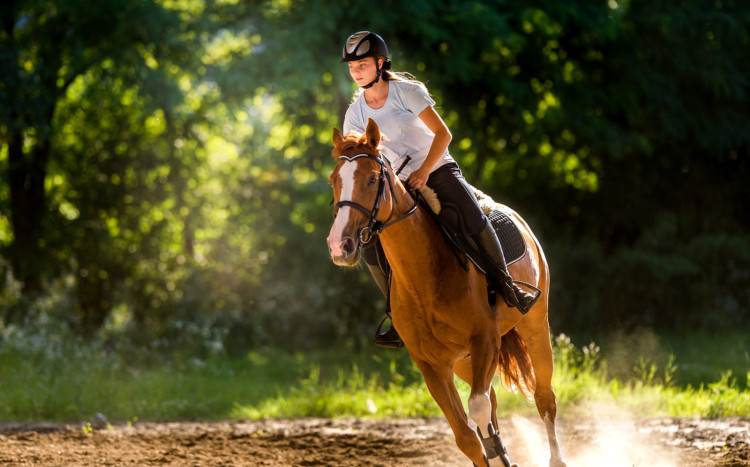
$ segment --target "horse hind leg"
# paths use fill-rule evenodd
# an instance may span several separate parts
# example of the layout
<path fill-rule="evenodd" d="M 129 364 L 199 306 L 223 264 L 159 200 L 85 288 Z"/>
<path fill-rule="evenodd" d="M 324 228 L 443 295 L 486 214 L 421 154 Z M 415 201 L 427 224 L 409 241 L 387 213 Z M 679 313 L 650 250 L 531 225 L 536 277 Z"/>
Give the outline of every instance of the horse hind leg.
<path fill-rule="evenodd" d="M 550 386 L 548 391 L 540 391 L 538 388 L 535 394 L 535 400 L 539 413 L 542 418 L 546 429 L 550 450 L 550 467 L 567 467 L 563 459 L 557 438 L 555 420 L 556 422 L 556 405 L 554 392 Z"/>
<path fill-rule="evenodd" d="M 553 368 L 553 355 L 548 332 L 540 332 L 530 336 L 524 336 L 524 341 L 531 357 L 532 364 L 536 378 L 536 387 L 534 393 L 534 398 L 539 414 L 543 421 L 546 429 L 550 450 L 550 467 L 566 467 L 561 452 L 556 431 L 556 418 L 557 414 L 556 397 L 551 384 Z"/>

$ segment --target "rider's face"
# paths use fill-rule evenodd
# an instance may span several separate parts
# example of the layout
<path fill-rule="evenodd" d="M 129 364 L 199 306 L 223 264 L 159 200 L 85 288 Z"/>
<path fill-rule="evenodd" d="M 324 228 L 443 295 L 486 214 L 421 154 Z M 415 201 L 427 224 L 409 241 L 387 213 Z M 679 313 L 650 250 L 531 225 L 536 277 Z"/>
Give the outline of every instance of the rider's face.
<path fill-rule="evenodd" d="M 361 87 L 366 85 L 374 80 L 377 74 L 376 59 L 373 57 L 369 57 L 362 59 L 348 62 L 349 70 L 352 79 Z"/>

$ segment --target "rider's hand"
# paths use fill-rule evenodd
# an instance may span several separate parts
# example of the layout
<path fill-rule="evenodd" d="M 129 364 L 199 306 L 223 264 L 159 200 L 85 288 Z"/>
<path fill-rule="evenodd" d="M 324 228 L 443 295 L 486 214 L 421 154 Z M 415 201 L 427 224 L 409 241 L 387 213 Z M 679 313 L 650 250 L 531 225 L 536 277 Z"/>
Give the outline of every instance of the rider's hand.
<path fill-rule="evenodd" d="M 429 171 L 422 168 L 420 168 L 415 171 L 411 173 L 407 179 L 407 186 L 412 190 L 419 190 L 423 188 L 426 184 L 429 177 Z"/>

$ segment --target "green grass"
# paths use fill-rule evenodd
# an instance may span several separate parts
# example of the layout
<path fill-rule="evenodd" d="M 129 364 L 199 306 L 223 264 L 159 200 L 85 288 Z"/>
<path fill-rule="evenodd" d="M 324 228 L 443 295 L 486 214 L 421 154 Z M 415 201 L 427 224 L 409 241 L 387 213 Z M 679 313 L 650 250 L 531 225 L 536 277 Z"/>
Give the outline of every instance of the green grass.
<path fill-rule="evenodd" d="M 721 372 L 717 380 L 696 383 L 678 384 L 678 381 L 688 379 L 680 371 L 681 366 L 673 352 L 664 358 L 661 351 L 649 352 L 663 347 L 643 344 L 629 347 L 630 361 L 630 372 L 622 372 L 623 361 L 618 362 L 619 367 L 612 370 L 599 347 L 591 344 L 578 350 L 565 335 L 560 335 L 555 340 L 556 373 L 554 383 L 562 411 L 570 415 L 587 415 L 592 411 L 608 410 L 645 417 L 669 416 L 682 417 L 711 417 L 750 416 L 750 391 L 746 382 L 750 373 L 750 365 L 746 364 L 741 379 L 746 383 L 740 384 L 730 368 Z M 649 335 L 646 339 L 651 341 L 655 336 Z"/>
<path fill-rule="evenodd" d="M 679 383 L 698 385 L 707 381 L 719 381 L 727 370 L 731 370 L 741 384 L 748 385 L 747 373 L 750 368 L 750 335 L 741 333 L 732 333 L 717 335 L 696 333 L 688 336 L 668 336 L 662 338 L 663 347 L 675 355 L 679 365 Z"/>
<path fill-rule="evenodd" d="M 351 348 L 292 354 L 277 349 L 250 353 L 242 358 L 231 358 L 220 352 L 202 358 L 158 356 L 142 350 L 115 350 L 100 343 L 6 332 L 0 335 L 0 421 L 86 421 L 99 411 L 110 420 L 157 419 L 208 419 L 286 417 L 411 417 L 441 416 L 408 353 L 367 347 L 365 352 L 354 352 Z M 554 339 L 556 366 L 554 382 L 561 417 L 586 416 L 606 410 L 642 416 L 697 416 L 701 417 L 750 416 L 750 391 L 747 386 L 748 361 L 728 356 L 721 342 L 731 347 L 749 340 L 746 335 L 717 342 L 700 336 L 691 339 L 689 348 L 707 364 L 719 362 L 704 374 L 718 377 L 701 381 L 692 363 L 685 366 L 669 347 L 673 341 L 663 340 L 656 346 L 616 339 L 608 340 L 604 350 L 593 344 L 577 347 L 563 334 Z M 535 405 L 519 395 L 498 389 L 499 415 L 535 413 Z M 465 401 L 469 390 L 467 385 L 458 381 L 459 391 Z"/>

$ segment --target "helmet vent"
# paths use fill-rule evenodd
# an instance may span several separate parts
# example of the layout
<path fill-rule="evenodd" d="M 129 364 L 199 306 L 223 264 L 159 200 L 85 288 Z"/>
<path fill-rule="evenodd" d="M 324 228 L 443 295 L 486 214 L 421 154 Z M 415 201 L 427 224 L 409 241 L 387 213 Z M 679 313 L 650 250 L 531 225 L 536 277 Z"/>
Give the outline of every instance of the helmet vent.
<path fill-rule="evenodd" d="M 357 49 L 356 55 L 359 56 L 364 54 L 368 52 L 370 48 L 370 41 L 368 40 L 364 40 Z"/>

